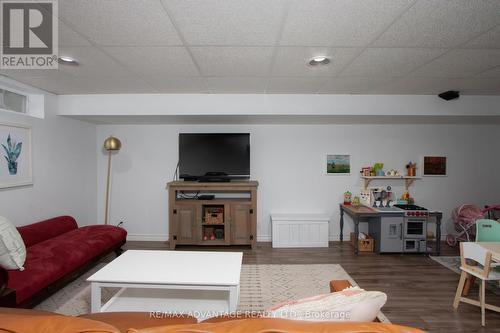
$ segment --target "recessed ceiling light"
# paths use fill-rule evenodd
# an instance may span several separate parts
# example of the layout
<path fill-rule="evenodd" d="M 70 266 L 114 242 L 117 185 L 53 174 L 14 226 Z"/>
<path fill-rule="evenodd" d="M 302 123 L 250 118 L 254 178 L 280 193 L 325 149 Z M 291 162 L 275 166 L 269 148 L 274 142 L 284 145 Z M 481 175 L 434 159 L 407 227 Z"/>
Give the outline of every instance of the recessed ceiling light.
<path fill-rule="evenodd" d="M 78 61 L 73 58 L 66 56 L 62 56 L 58 58 L 58 62 L 61 64 L 72 65 L 78 65 Z"/>
<path fill-rule="evenodd" d="M 331 61 L 325 56 L 315 56 L 317 57 L 313 57 L 309 62 L 309 65 L 315 66 L 318 65 L 325 65 L 329 63 Z"/>

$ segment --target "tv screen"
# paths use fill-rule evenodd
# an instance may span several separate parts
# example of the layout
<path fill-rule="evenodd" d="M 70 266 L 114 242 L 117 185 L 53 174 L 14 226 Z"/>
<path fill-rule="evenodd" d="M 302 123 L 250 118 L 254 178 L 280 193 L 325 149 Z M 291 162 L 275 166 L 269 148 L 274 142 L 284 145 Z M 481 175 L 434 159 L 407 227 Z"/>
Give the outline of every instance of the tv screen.
<path fill-rule="evenodd" d="M 250 133 L 181 133 L 179 136 L 179 170 L 180 178 L 196 180 L 197 179 L 215 177 L 226 177 L 230 179 L 246 179 L 250 177 Z"/>

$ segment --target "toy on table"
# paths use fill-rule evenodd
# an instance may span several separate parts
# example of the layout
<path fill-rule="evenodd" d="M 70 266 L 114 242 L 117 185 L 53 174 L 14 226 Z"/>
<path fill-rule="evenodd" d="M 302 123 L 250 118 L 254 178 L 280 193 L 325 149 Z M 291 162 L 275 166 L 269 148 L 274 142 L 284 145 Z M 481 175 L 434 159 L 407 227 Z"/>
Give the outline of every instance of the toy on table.
<path fill-rule="evenodd" d="M 352 199 L 352 204 L 354 207 L 358 207 L 360 204 L 360 197 L 358 196 L 354 196 L 353 201 Z"/>
<path fill-rule="evenodd" d="M 360 191 L 360 204 L 367 206 L 371 206 L 371 191 L 367 189 Z"/>
<path fill-rule="evenodd" d="M 351 205 L 351 203 L 352 193 L 350 191 L 346 191 L 344 194 L 344 205 Z"/>

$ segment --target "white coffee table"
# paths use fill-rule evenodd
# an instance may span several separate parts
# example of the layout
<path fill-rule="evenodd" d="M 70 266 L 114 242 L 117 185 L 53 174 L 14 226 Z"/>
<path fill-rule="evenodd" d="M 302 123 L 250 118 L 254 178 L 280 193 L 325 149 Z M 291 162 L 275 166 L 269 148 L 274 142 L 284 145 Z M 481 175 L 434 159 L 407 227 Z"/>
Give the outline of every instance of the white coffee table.
<path fill-rule="evenodd" d="M 199 317 L 209 317 L 215 314 L 232 312 L 236 311 L 239 298 L 239 290 L 242 256 L 242 252 L 168 251 L 150 251 L 128 250 L 120 256 L 88 278 L 91 283 L 91 312 L 140 311 L 190 314 Z M 101 307 L 101 291 L 102 287 L 121 287 L 120 291 Z"/>

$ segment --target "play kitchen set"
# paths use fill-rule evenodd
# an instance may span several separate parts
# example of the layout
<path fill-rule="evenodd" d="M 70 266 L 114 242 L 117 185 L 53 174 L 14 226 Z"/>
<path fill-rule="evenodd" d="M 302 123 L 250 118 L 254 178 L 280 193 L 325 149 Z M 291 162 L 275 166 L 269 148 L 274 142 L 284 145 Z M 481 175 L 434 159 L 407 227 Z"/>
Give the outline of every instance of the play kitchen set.
<path fill-rule="evenodd" d="M 409 193 L 409 186 L 417 179 L 415 163 L 409 162 L 406 166 L 406 175 L 401 175 L 399 171 L 392 169 L 384 172 L 382 163 L 377 163 L 372 167 L 362 168 L 361 172 L 364 188 L 360 192 L 359 196 L 352 197 L 352 193 L 348 191 L 344 195 L 344 203 L 340 204 L 340 239 L 343 240 L 344 212 L 354 220 L 355 230 L 350 236 L 356 253 L 360 251 L 383 253 L 429 253 L 440 254 L 440 245 L 438 241 L 441 236 L 440 228 L 442 216 L 442 212 L 430 211 L 423 207 L 415 205 L 415 201 Z M 398 197 L 391 186 L 377 187 L 369 187 L 370 181 L 377 180 L 395 180 L 399 179 L 405 181 L 405 189 L 402 195 Z M 368 222 L 368 235 L 359 232 L 359 222 Z M 436 226 L 435 235 L 428 227 L 428 223 L 431 218 L 435 219 Z M 435 246 L 431 248 L 431 240 L 434 240 Z"/>

